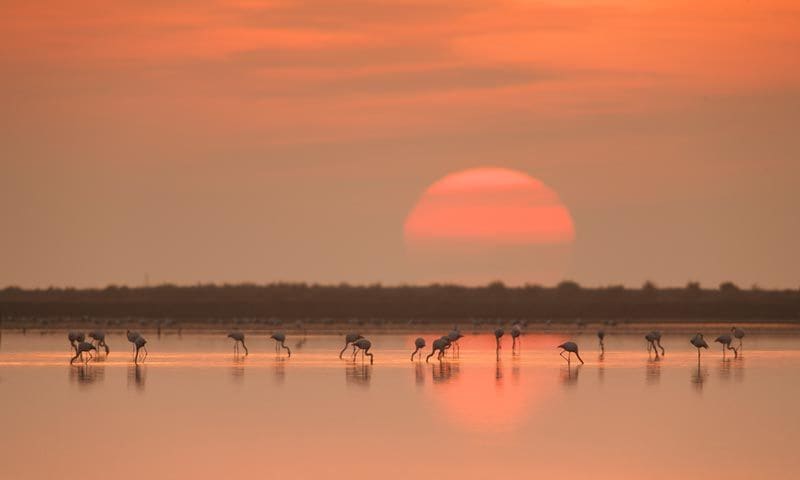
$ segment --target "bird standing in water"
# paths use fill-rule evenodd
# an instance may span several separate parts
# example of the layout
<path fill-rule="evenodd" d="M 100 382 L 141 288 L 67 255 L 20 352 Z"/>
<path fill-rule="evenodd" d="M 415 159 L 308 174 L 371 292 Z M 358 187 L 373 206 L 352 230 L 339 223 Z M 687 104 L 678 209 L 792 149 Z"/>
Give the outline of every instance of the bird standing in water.
<path fill-rule="evenodd" d="M 738 349 L 738 351 L 741 351 L 742 347 L 742 341 L 745 335 L 745 331 L 741 329 L 734 326 L 730 329 L 735 338 L 739 340 Z"/>
<path fill-rule="evenodd" d="M 285 345 L 286 335 L 280 331 L 273 333 L 270 338 L 276 341 L 275 347 L 276 349 L 276 353 L 279 353 L 281 347 L 282 348 L 286 349 L 288 353 L 288 357 L 291 357 L 291 351 L 288 346 Z"/>
<path fill-rule="evenodd" d="M 437 358 L 439 360 L 441 360 L 449 343 L 449 341 L 446 337 L 442 337 L 433 341 L 432 346 L 432 350 L 430 354 L 426 358 L 426 364 L 430 359 L 437 351 L 439 352 Z"/>
<path fill-rule="evenodd" d="M 135 344 L 136 339 L 141 336 L 139 332 L 137 331 L 133 331 L 127 330 L 126 333 L 127 340 L 133 344 L 133 352 L 135 353 L 136 349 Z"/>
<path fill-rule="evenodd" d="M 519 324 L 514 324 L 511 329 L 512 343 L 512 353 L 517 349 L 517 344 L 521 342 L 520 335 L 521 337 L 521 328 Z"/>
<path fill-rule="evenodd" d="M 599 340 L 599 344 L 601 349 L 601 353 L 604 353 L 604 345 L 605 331 L 601 329 L 597 333 L 598 338 Z"/>
<path fill-rule="evenodd" d="M 656 338 L 653 332 L 650 332 L 645 335 L 645 339 L 648 343 L 647 348 L 648 352 L 648 356 L 650 354 L 651 350 L 655 352 L 656 357 L 658 357 L 658 351 L 656 345 Z"/>
<path fill-rule="evenodd" d="M 343 354 L 346 350 L 350 344 L 352 344 L 358 340 L 363 338 L 363 336 L 357 333 L 351 333 L 346 334 L 345 338 L 346 342 L 344 347 L 339 354 L 339 358 L 341 359 Z M 353 352 L 354 354 L 356 350 L 356 348 L 354 345 Z"/>
<path fill-rule="evenodd" d="M 456 326 L 455 328 L 448 333 L 447 337 L 451 345 L 451 346 L 455 346 L 455 352 L 460 353 L 460 347 L 459 340 L 464 337 L 460 332 Z"/>
<path fill-rule="evenodd" d="M 568 361 L 569 365 L 571 354 L 575 354 L 579 361 L 583 364 L 584 362 L 580 356 L 578 352 L 578 345 L 574 342 L 568 341 L 558 346 L 557 348 L 561 348 L 563 350 L 559 353 L 564 359 Z M 563 353 L 568 353 L 568 357 L 564 357 Z"/>
<path fill-rule="evenodd" d="M 246 357 L 249 353 L 249 352 L 245 344 L 245 337 L 242 331 L 231 331 L 227 336 L 235 341 L 234 346 L 234 351 L 235 355 L 239 353 L 239 349 L 238 346 L 240 342 L 245 352 Z"/>
<path fill-rule="evenodd" d="M 371 342 L 364 338 L 356 340 L 353 344 L 356 348 L 360 350 L 362 354 L 362 363 L 365 355 L 370 356 L 370 364 L 373 364 L 373 354 L 368 351 L 371 347 Z"/>
<path fill-rule="evenodd" d="M 732 337 L 728 334 L 718 336 L 714 341 L 722 344 L 723 359 L 725 356 L 726 350 L 733 350 L 735 354 L 735 357 L 738 357 L 738 353 L 737 349 L 731 346 L 732 341 Z"/>
<path fill-rule="evenodd" d="M 149 353 L 146 347 L 147 340 L 140 335 L 136 337 L 133 343 L 135 348 L 135 355 L 134 360 L 137 365 L 139 361 L 139 356 L 140 350 L 144 349 L 144 355 L 142 359 L 141 359 L 143 363 Z"/>
<path fill-rule="evenodd" d="M 97 351 L 96 347 L 92 344 L 84 341 L 80 341 L 75 348 L 75 356 L 71 358 L 70 363 L 71 364 L 80 357 L 83 357 L 84 352 L 88 354 L 88 358 L 84 359 L 84 363 L 88 363 L 92 358 L 91 350 Z"/>
<path fill-rule="evenodd" d="M 110 352 L 110 350 L 105 341 L 105 332 L 96 330 L 89 333 L 89 337 L 93 339 L 93 344 L 96 340 L 96 347 L 98 348 L 103 347 L 107 357 Z"/>
<path fill-rule="evenodd" d="M 85 336 L 83 332 L 75 331 L 70 331 L 68 334 L 68 339 L 73 350 L 77 352 L 77 344 L 85 341 Z"/>
<path fill-rule="evenodd" d="M 664 356 L 665 354 L 665 350 L 661 344 L 661 341 L 662 335 L 660 331 L 655 330 L 651 332 L 650 332 L 654 339 L 654 348 L 656 346 L 661 349 L 661 355 Z"/>
<path fill-rule="evenodd" d="M 690 341 L 691 344 L 697 348 L 698 356 L 698 365 L 700 361 L 700 348 L 708 349 L 708 344 L 704 339 L 702 333 L 697 333 Z"/>
<path fill-rule="evenodd" d="M 425 338 L 419 337 L 415 340 L 415 350 L 411 355 L 411 360 L 413 363 L 413 359 L 416 354 L 422 349 L 426 346 L 426 343 L 424 339 Z M 421 359 L 421 354 L 423 353 L 419 353 L 418 358 L 418 360 Z"/>

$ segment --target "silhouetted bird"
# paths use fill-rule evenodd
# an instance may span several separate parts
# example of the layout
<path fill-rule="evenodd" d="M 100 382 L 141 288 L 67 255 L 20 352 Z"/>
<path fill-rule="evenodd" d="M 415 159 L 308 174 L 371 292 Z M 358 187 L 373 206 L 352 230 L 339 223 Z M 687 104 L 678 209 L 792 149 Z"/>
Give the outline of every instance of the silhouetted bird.
<path fill-rule="evenodd" d="M 600 349 L 601 347 L 601 352 L 604 353 L 604 339 L 606 334 L 604 330 L 600 329 L 597 333 L 597 334 L 599 341 Z"/>
<path fill-rule="evenodd" d="M 645 335 L 645 339 L 648 343 L 647 349 L 649 354 L 651 350 L 655 352 L 656 357 L 658 357 L 658 351 L 656 345 L 656 338 L 653 332 L 650 332 Z"/>
<path fill-rule="evenodd" d="M 445 337 L 437 339 L 432 342 L 432 350 L 430 354 L 426 358 L 426 364 L 429 360 L 432 355 L 438 351 L 437 359 L 441 360 L 441 359 L 445 352 L 445 349 L 449 343 L 448 339 Z"/>
<path fill-rule="evenodd" d="M 234 353 L 237 354 L 240 352 L 238 346 L 240 342 L 245 352 L 246 357 L 249 353 L 249 352 L 245 344 L 245 338 L 244 334 L 240 331 L 231 331 L 227 336 L 235 341 L 234 346 Z"/>
<path fill-rule="evenodd" d="M 140 335 L 134 339 L 135 355 L 134 359 L 136 364 L 138 364 L 139 358 L 140 350 L 144 349 L 144 357 L 140 360 L 144 361 L 148 355 L 148 351 L 146 347 L 147 340 Z"/>
<path fill-rule="evenodd" d="M 498 328 L 494 330 L 494 334 L 496 338 L 496 348 L 499 350 L 501 347 L 500 340 L 502 336 L 503 336 L 505 332 L 502 328 Z"/>
<path fill-rule="evenodd" d="M 68 339 L 73 350 L 77 352 L 77 344 L 85 340 L 85 336 L 83 332 L 75 331 L 69 331 L 68 334 Z"/>
<path fill-rule="evenodd" d="M 558 346 L 557 348 L 561 348 L 562 350 L 560 353 L 561 356 L 570 363 L 571 359 L 570 358 L 573 353 L 575 354 L 579 361 L 583 364 L 584 362 L 580 356 L 579 356 L 577 343 L 569 341 Z M 568 353 L 568 357 L 564 357 L 563 353 Z"/>
<path fill-rule="evenodd" d="M 88 358 L 84 359 L 84 363 L 88 363 L 88 361 L 92 358 L 91 349 L 97 351 L 95 346 L 89 342 L 81 341 L 75 346 L 75 356 L 71 358 L 70 363 L 71 365 L 78 357 L 82 357 L 84 353 L 88 353 Z"/>
<path fill-rule="evenodd" d="M 426 346 L 425 338 L 419 337 L 415 340 L 415 349 L 413 353 L 411 355 L 411 360 L 413 363 L 413 357 L 422 349 Z M 418 358 L 418 360 L 421 359 L 421 353 L 419 353 Z"/>
<path fill-rule="evenodd" d="M 364 338 L 356 340 L 353 344 L 356 348 L 360 350 L 362 354 L 362 362 L 365 354 L 370 357 L 370 364 L 373 364 L 373 354 L 368 351 L 371 347 L 371 342 Z"/>
<path fill-rule="evenodd" d="M 518 341 L 520 344 L 522 339 L 518 338 L 521 336 L 521 328 L 518 324 L 514 324 L 511 329 L 512 343 L 512 352 L 516 349 Z"/>
<path fill-rule="evenodd" d="M 103 347 L 107 357 L 110 352 L 110 350 L 105 341 L 105 332 L 97 330 L 89 332 L 89 337 L 93 339 L 93 344 L 95 340 L 97 342 L 96 347 L 98 348 Z"/>
<path fill-rule="evenodd" d="M 341 359 L 343 354 L 350 344 L 352 344 L 356 341 L 363 338 L 363 336 L 357 333 L 351 333 L 346 334 L 345 338 L 346 342 L 344 347 L 339 354 L 339 358 Z M 354 354 L 356 350 L 356 348 L 354 345 L 353 352 Z"/>
<path fill-rule="evenodd" d="M 741 329 L 734 326 L 734 327 L 731 328 L 731 332 L 732 332 L 735 338 L 739 340 L 738 350 L 740 351 L 742 347 L 742 341 L 745 336 L 745 331 Z"/>
<path fill-rule="evenodd" d="M 663 356 L 665 355 L 665 351 L 662 345 L 661 346 L 661 341 L 662 335 L 660 331 L 655 330 L 651 332 L 651 334 L 654 339 L 654 347 L 657 345 L 661 350 L 661 355 Z"/>
<path fill-rule="evenodd" d="M 700 348 L 708 349 L 708 345 L 704 339 L 702 333 L 697 333 L 690 341 L 691 344 L 697 348 L 698 356 L 698 364 L 700 361 Z"/>
<path fill-rule="evenodd" d="M 286 349 L 288 353 L 288 357 L 291 357 L 291 351 L 288 346 L 285 345 L 286 335 L 281 331 L 273 333 L 270 338 L 275 340 L 276 353 L 280 352 L 280 348 Z"/>
<path fill-rule="evenodd" d="M 738 353 L 737 349 L 731 346 L 732 340 L 732 336 L 728 334 L 724 334 L 719 336 L 715 339 L 715 342 L 721 343 L 722 347 L 723 357 L 725 356 L 726 350 L 733 350 L 735 354 L 735 357 L 738 357 Z"/>
<path fill-rule="evenodd" d="M 137 338 L 141 336 L 139 332 L 137 331 L 133 331 L 127 330 L 126 333 L 127 340 L 133 344 L 133 352 L 135 353 L 136 349 L 135 344 Z"/>

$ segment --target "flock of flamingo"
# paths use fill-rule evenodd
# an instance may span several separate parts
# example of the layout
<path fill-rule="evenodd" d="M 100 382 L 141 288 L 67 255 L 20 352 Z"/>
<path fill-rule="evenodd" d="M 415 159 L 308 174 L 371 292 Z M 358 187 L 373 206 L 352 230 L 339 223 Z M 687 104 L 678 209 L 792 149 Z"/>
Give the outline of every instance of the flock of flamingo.
<path fill-rule="evenodd" d="M 105 332 L 96 330 L 88 333 L 90 341 L 86 342 L 86 337 L 83 332 L 73 331 L 68 332 L 68 339 L 75 355 L 70 359 L 70 365 L 80 358 L 85 364 L 94 357 L 92 352 L 97 353 L 101 347 L 108 357 L 110 350 L 105 340 Z M 455 353 L 460 351 L 459 341 L 464 335 L 455 327 L 449 333 L 434 340 L 431 345 L 431 351 L 425 358 L 426 363 L 435 355 L 440 362 L 451 347 Z M 361 352 L 362 363 L 368 355 L 371 365 L 374 361 L 374 357 L 370 350 L 372 346 L 370 341 L 358 333 L 346 333 L 345 344 L 339 355 L 340 360 L 348 347 L 352 346 L 352 357 L 354 361 Z M 719 335 L 714 341 L 722 345 L 723 357 L 727 350 L 732 350 L 737 357 L 742 347 L 742 343 L 745 333 L 742 329 L 733 326 L 730 334 Z M 128 340 L 133 346 L 133 361 L 137 364 L 147 358 L 147 340 L 138 332 L 127 330 L 126 335 Z M 645 335 L 648 353 L 654 352 L 656 356 L 665 354 L 665 350 L 661 343 L 661 331 L 653 330 Z M 572 353 L 582 365 L 584 361 L 580 358 L 578 345 L 574 342 L 568 341 L 556 346 L 561 350 L 559 354 L 570 364 Z M 244 333 L 240 331 L 232 331 L 226 336 L 234 341 L 234 355 L 240 355 L 240 346 L 245 356 L 249 354 Z M 279 331 L 272 334 L 270 338 L 275 341 L 275 352 L 280 353 L 281 349 L 287 350 L 287 355 L 291 358 L 291 349 L 285 345 L 286 337 L 285 332 Z M 511 326 L 512 352 L 516 350 L 521 341 L 522 328 L 518 323 Z M 699 363 L 701 348 L 709 349 L 702 333 L 697 333 L 689 341 L 697 350 Z M 427 343 L 423 337 L 417 337 L 414 342 L 415 349 L 411 355 L 412 363 L 416 355 L 420 361 Z M 504 328 L 496 328 L 494 332 L 498 360 L 501 348 L 501 339 L 505 334 Z M 605 331 L 601 329 L 597 332 L 601 353 L 605 353 Z M 738 339 L 738 347 L 732 346 L 734 339 Z"/>

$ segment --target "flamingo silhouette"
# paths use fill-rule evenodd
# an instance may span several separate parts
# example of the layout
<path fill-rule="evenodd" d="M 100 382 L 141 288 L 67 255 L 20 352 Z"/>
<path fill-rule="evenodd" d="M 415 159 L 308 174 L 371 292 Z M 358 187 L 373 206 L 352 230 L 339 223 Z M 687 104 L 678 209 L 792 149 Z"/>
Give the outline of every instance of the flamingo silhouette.
<path fill-rule="evenodd" d="M 362 354 L 362 363 L 365 355 L 370 356 L 370 364 L 373 364 L 374 359 L 373 354 L 368 351 L 371 347 L 371 342 L 365 338 L 361 338 L 352 343 Z"/>
<path fill-rule="evenodd" d="M 664 356 L 665 354 L 665 350 L 661 344 L 661 340 L 662 336 L 661 332 L 657 330 L 655 330 L 651 332 L 651 333 L 654 339 L 655 344 L 654 345 L 654 349 L 656 345 L 661 349 L 661 355 Z"/>
<path fill-rule="evenodd" d="M 291 351 L 288 346 L 285 345 L 286 335 L 281 331 L 273 333 L 270 338 L 275 340 L 276 353 L 279 353 L 281 347 L 282 348 L 286 349 L 288 353 L 288 357 L 291 357 Z"/>
<path fill-rule="evenodd" d="M 583 364 L 584 362 L 580 356 L 578 352 L 578 345 L 574 342 L 568 341 L 558 346 L 557 348 L 561 348 L 563 350 L 559 353 L 564 359 L 568 361 L 568 365 L 571 362 L 570 357 L 571 359 L 571 354 L 575 354 L 579 361 Z M 564 352 L 569 353 L 567 357 L 562 356 Z"/>
<path fill-rule="evenodd" d="M 137 338 L 141 336 L 139 332 L 137 331 L 133 331 L 127 330 L 126 333 L 127 340 L 133 344 L 133 352 L 135 353 L 136 349 L 135 344 Z"/>
<path fill-rule="evenodd" d="M 363 336 L 357 333 L 350 332 L 346 334 L 345 338 L 346 342 L 344 347 L 339 354 L 339 358 L 341 359 L 343 354 L 346 350 L 350 344 L 352 344 L 358 340 L 364 338 Z M 356 350 L 356 347 L 353 348 L 353 354 Z"/>
<path fill-rule="evenodd" d="M 96 347 L 92 344 L 84 341 L 80 341 L 75 348 L 75 355 L 71 358 L 70 362 L 71 366 L 75 360 L 79 357 L 83 357 L 83 353 L 88 353 L 88 358 L 84 359 L 84 363 L 88 363 L 88 362 L 92 357 L 91 351 L 93 350 L 97 351 Z"/>
<path fill-rule="evenodd" d="M 411 355 L 411 361 L 413 362 L 414 355 L 415 355 L 422 349 L 426 346 L 425 338 L 419 337 L 415 340 L 415 350 Z M 418 356 L 418 360 L 421 359 L 421 352 Z"/>
<path fill-rule="evenodd" d="M 239 352 L 238 346 L 240 342 L 245 352 L 246 357 L 249 353 L 249 352 L 245 344 L 245 338 L 244 334 L 240 331 L 231 331 L 227 336 L 235 341 L 234 346 L 234 352 L 236 356 Z"/>
<path fill-rule="evenodd" d="M 136 364 L 138 364 L 140 350 L 143 349 L 144 351 L 144 355 L 142 359 L 141 359 L 143 363 L 149 353 L 145 345 L 147 344 L 147 340 L 139 334 L 134 341 L 135 351 L 135 355 L 134 359 Z"/>
<path fill-rule="evenodd" d="M 704 339 L 702 333 L 697 333 L 690 341 L 691 344 L 697 348 L 698 356 L 698 365 L 700 361 L 700 348 L 708 349 L 708 344 Z"/>
<path fill-rule="evenodd" d="M 460 353 L 460 348 L 459 339 L 463 338 L 463 334 L 459 331 L 457 326 L 452 330 L 448 333 L 447 337 L 451 345 L 455 346 L 457 352 Z"/>
<path fill-rule="evenodd" d="M 516 350 L 517 346 L 517 343 L 522 343 L 520 338 L 521 334 L 521 328 L 519 324 L 514 324 L 511 329 L 512 343 L 512 352 Z"/>
<path fill-rule="evenodd" d="M 745 336 L 745 331 L 741 329 L 734 326 L 734 327 L 731 328 L 731 332 L 732 332 L 735 338 L 739 340 L 738 348 L 739 352 L 742 348 L 742 341 Z"/>
<path fill-rule="evenodd" d="M 656 357 L 658 357 L 658 351 L 656 347 L 656 338 L 653 332 L 650 332 L 645 335 L 645 339 L 648 343 L 647 347 L 648 353 L 648 357 L 651 351 L 651 350 L 655 352 Z"/>
<path fill-rule="evenodd" d="M 73 350 L 77 352 L 77 344 L 85 341 L 85 336 L 83 332 L 75 331 L 69 331 L 68 334 L 68 339 Z"/>
<path fill-rule="evenodd" d="M 728 334 L 718 336 L 714 341 L 722 344 L 723 359 L 725 356 L 726 350 L 733 350 L 735 354 L 735 357 L 738 357 L 738 353 L 737 349 L 731 346 L 732 341 L 732 337 Z"/>
<path fill-rule="evenodd" d="M 599 344 L 601 349 L 601 353 L 604 353 L 604 339 L 606 334 L 604 330 L 602 329 L 597 332 L 597 335 L 599 340 Z"/>
<path fill-rule="evenodd" d="M 441 359 L 444 354 L 447 347 L 449 341 L 446 337 L 442 337 L 433 341 L 432 346 L 432 350 L 430 354 L 426 358 L 426 364 L 429 360 L 438 350 L 438 353 L 437 359 L 441 360 Z"/>
<path fill-rule="evenodd" d="M 96 347 L 98 348 L 103 347 L 105 350 L 106 356 L 109 356 L 110 350 L 105 341 L 105 332 L 97 330 L 89 332 L 89 337 L 93 339 L 93 344 L 95 340 L 97 342 Z"/>

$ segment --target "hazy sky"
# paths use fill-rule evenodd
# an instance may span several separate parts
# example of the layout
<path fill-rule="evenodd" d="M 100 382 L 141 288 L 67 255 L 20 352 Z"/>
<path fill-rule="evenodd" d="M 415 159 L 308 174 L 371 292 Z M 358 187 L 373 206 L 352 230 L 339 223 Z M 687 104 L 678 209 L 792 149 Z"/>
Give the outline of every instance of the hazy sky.
<path fill-rule="evenodd" d="M 575 239 L 568 277 L 589 285 L 618 283 L 680 285 L 694 279 L 710 286 L 723 281 L 797 288 L 800 283 L 800 7 L 795 1 L 433 1 L 133 1 L 108 2 L 2 1 L 0 9 L 0 286 L 142 284 L 147 273 L 152 283 L 307 281 L 411 282 L 403 241 L 403 222 L 421 194 L 432 182 L 453 171 L 487 165 L 523 170 L 556 191 L 575 221 Z"/>

